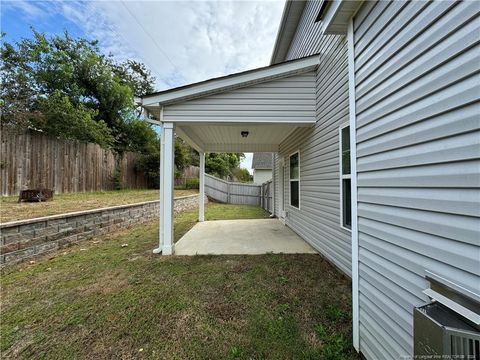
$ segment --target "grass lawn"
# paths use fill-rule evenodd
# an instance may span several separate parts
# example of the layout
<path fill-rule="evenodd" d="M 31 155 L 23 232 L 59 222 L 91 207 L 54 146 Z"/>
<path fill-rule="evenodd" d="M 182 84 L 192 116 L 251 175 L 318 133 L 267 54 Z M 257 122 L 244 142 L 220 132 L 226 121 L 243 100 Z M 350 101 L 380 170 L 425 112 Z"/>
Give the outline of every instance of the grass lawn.
<path fill-rule="evenodd" d="M 58 194 L 54 195 L 54 200 L 40 203 L 18 203 L 18 196 L 1 197 L 0 220 L 1 223 L 17 220 L 33 218 L 69 212 L 99 208 L 111 206 L 128 204 L 151 200 L 155 200 L 159 198 L 159 191 L 154 189 L 143 190 L 129 190 L 98 192 Z M 198 193 L 198 190 L 175 190 L 175 197 L 190 195 Z"/>
<path fill-rule="evenodd" d="M 156 222 L 85 242 L 32 263 L 4 269 L 1 278 L 2 292 L 0 348 L 4 357 L 64 359 L 81 358 L 222 359 L 358 359 L 351 347 L 350 281 L 319 255 L 204 256 L 182 257 L 152 255 L 151 250 L 158 244 L 158 227 Z M 262 217 L 266 214 L 258 208 L 215 204 L 206 207 L 206 219 L 240 217 Z M 187 223 L 196 217 L 196 211 L 178 216 L 177 221 Z"/>

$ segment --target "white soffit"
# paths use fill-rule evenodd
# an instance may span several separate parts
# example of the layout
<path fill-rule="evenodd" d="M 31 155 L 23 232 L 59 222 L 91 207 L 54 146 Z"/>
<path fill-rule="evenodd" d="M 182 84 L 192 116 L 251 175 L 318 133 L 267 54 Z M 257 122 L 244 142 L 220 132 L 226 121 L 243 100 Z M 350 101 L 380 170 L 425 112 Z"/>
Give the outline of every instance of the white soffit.
<path fill-rule="evenodd" d="M 357 0 L 354 1 L 350 0 L 334 0 L 328 2 L 330 3 L 326 9 L 326 13 L 324 17 L 323 23 L 323 34 L 346 34 L 347 32 L 348 24 L 350 19 L 355 13 L 363 1 Z"/>
<path fill-rule="evenodd" d="M 219 124 L 178 124 L 176 128 L 177 134 L 198 151 L 213 152 L 273 152 L 278 151 L 278 146 L 282 141 L 296 130 L 303 127 L 307 132 L 312 126 L 300 126 L 292 124 L 227 124 L 223 125 Z M 248 137 L 242 137 L 242 131 L 248 131 Z"/>

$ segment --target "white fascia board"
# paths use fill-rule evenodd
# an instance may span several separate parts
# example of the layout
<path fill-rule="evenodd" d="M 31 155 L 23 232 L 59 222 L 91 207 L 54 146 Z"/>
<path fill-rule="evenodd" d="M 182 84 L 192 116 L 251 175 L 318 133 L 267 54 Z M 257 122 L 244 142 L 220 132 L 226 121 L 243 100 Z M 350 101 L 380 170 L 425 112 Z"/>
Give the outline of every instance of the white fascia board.
<path fill-rule="evenodd" d="M 152 105 L 157 106 L 160 104 L 170 104 L 184 100 L 203 96 L 236 88 L 242 87 L 276 78 L 287 77 L 294 74 L 313 70 L 319 65 L 319 55 L 315 55 L 305 58 L 267 67 L 214 79 L 185 87 L 169 90 L 163 93 L 148 95 L 142 98 L 142 105 L 147 107 Z"/>
<path fill-rule="evenodd" d="M 303 117 L 300 119 L 268 119 L 258 118 L 246 119 L 231 117 L 227 117 L 216 120 L 209 119 L 208 121 L 199 120 L 197 121 L 188 120 L 184 120 L 172 117 L 166 117 L 165 121 L 174 122 L 178 124 L 189 126 L 202 125 L 209 125 L 207 124 L 216 125 L 221 124 L 226 125 L 226 124 L 230 125 L 261 124 L 269 124 L 276 125 L 274 124 L 285 125 L 283 124 L 294 125 L 300 127 L 309 127 L 316 123 L 315 115 L 311 115 L 313 116 L 307 118 Z"/>
<path fill-rule="evenodd" d="M 349 21 L 356 12 L 363 1 L 359 0 L 351 1 L 353 0 L 333 0 L 329 6 L 326 13 L 323 21 L 322 32 L 324 34 L 347 34 L 348 25 Z"/>
<path fill-rule="evenodd" d="M 151 119 L 149 118 L 145 118 L 144 121 L 151 124 L 160 126 L 163 124 L 160 121 Z"/>
<path fill-rule="evenodd" d="M 275 64 L 283 61 L 285 58 L 293 38 L 296 32 L 297 27 L 302 15 L 306 2 L 307 1 L 293 0 L 287 0 L 283 11 L 281 20 L 277 34 L 273 51 L 272 52 L 270 64 Z"/>

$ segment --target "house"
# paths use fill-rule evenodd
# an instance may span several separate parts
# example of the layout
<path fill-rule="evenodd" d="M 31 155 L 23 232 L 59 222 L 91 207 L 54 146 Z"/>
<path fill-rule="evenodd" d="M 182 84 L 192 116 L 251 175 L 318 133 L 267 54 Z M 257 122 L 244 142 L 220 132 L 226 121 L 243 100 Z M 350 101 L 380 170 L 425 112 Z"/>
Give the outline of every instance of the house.
<path fill-rule="evenodd" d="M 274 152 L 274 214 L 352 279 L 353 341 L 355 348 L 368 359 L 397 359 L 414 355 L 414 308 L 434 299 L 454 314 L 478 329 L 480 322 L 477 305 L 480 301 L 480 48 L 480 1 L 335 1 L 290 1 L 286 3 L 270 65 L 265 67 L 148 95 L 142 99 L 144 108 L 162 123 L 162 198 L 160 247 L 157 252 L 172 254 L 172 222 L 173 136 L 175 132 L 200 152 L 202 175 L 205 151 Z M 203 205 L 200 201 L 199 220 L 203 221 Z"/>
<path fill-rule="evenodd" d="M 252 158 L 253 180 L 254 184 L 261 184 L 266 182 L 272 179 L 273 159 L 273 153 L 254 153 Z"/>

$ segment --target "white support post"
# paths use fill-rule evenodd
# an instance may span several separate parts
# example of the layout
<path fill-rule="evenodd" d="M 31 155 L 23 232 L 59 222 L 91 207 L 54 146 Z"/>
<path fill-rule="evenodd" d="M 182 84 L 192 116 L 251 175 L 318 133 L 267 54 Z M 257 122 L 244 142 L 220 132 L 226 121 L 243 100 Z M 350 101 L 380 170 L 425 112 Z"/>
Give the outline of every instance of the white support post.
<path fill-rule="evenodd" d="M 270 217 L 275 217 L 275 200 L 276 202 L 275 195 L 275 189 L 276 181 L 277 181 L 275 176 L 276 166 L 276 154 L 274 153 L 272 153 L 272 162 L 273 166 L 272 177 L 271 190 L 270 190 L 272 201 L 272 209 Z"/>
<path fill-rule="evenodd" d="M 349 20 L 347 35 L 348 59 L 349 91 L 349 115 L 350 137 L 351 191 L 351 204 L 352 218 L 351 222 L 352 262 L 352 294 L 353 340 L 353 345 L 357 351 L 360 351 L 359 343 L 360 339 L 359 327 L 360 323 L 359 316 L 359 256 L 357 210 L 358 203 L 357 198 L 357 176 L 356 135 L 356 110 L 355 87 L 355 71 L 354 40 L 353 17 Z"/>
<path fill-rule="evenodd" d="M 163 192 L 164 182 L 164 166 L 165 162 L 164 158 L 165 150 L 165 130 L 163 124 L 163 105 L 160 110 L 160 146 L 159 183 L 159 240 L 159 244 L 158 248 L 154 249 L 152 253 L 158 254 L 162 253 L 163 246 L 164 242 L 164 235 L 163 231 L 164 227 L 164 214 L 163 216 L 164 208 L 163 204 L 164 202 Z"/>
<path fill-rule="evenodd" d="M 163 190 L 161 196 L 163 199 L 162 203 L 163 207 L 163 231 L 161 230 L 163 234 L 162 255 L 172 255 L 174 250 L 173 239 L 173 200 L 174 178 L 174 123 L 163 123 L 164 135 L 164 154 L 162 158 L 163 162 Z"/>
<path fill-rule="evenodd" d="M 199 222 L 203 222 L 205 218 L 205 205 L 204 207 L 205 202 L 204 197 L 205 199 L 205 153 L 203 152 L 199 152 L 200 162 L 199 184 L 199 216 L 198 220 Z"/>

